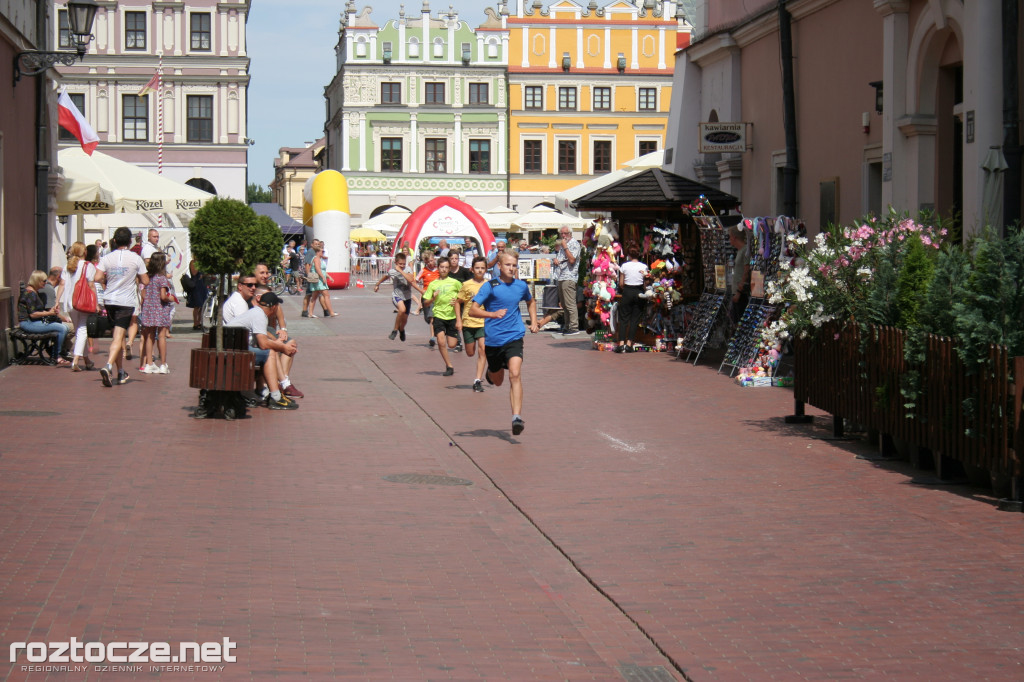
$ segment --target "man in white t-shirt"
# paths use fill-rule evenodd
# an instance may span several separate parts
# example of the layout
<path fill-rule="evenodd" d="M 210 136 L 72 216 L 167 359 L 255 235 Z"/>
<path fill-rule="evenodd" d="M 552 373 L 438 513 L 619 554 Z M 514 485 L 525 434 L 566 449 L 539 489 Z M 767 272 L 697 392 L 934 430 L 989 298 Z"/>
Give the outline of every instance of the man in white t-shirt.
<path fill-rule="evenodd" d="M 235 318 L 229 326 L 247 328 L 251 334 L 250 349 L 254 353 L 257 365 L 261 365 L 261 371 L 265 384 L 265 403 L 268 408 L 282 410 L 295 410 L 299 407 L 297 402 L 282 394 L 279 383 L 279 370 L 278 353 L 294 356 L 298 349 L 294 339 L 286 343 L 271 337 L 268 333 L 268 320 L 276 316 L 281 300 L 274 292 L 267 292 L 261 295 L 257 305 Z"/>
<path fill-rule="evenodd" d="M 251 274 L 241 276 L 238 282 L 236 291 L 224 301 L 223 315 L 224 325 L 233 325 L 233 321 L 250 310 L 256 287 L 258 283 L 256 276 Z"/>
<path fill-rule="evenodd" d="M 115 231 L 113 241 L 115 250 L 100 259 L 94 281 L 104 286 L 104 303 L 113 331 L 113 337 L 106 365 L 100 371 L 103 386 L 110 387 L 115 383 L 120 384 L 127 382 L 129 378 L 122 365 L 122 354 L 126 332 L 132 320 L 138 299 L 138 286 L 149 284 L 149 279 L 143 259 L 128 249 L 132 239 L 131 231 L 124 226 Z M 117 375 L 112 378 L 113 367 L 116 363 Z"/>
<path fill-rule="evenodd" d="M 157 229 L 151 229 L 148 231 L 147 242 L 142 245 L 141 256 L 147 264 L 151 256 L 155 253 L 160 250 L 158 243 L 159 241 L 159 233 Z"/>

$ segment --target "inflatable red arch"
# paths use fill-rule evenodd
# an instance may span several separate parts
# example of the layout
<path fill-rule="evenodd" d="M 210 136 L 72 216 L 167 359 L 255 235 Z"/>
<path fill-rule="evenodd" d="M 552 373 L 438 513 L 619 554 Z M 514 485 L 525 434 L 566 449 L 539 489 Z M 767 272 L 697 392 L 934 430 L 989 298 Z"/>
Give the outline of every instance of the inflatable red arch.
<path fill-rule="evenodd" d="M 442 196 L 431 200 L 418 207 L 405 221 L 395 240 L 392 255 L 407 241 L 410 247 L 415 251 L 420 240 L 431 237 L 462 237 L 475 238 L 480 242 L 484 253 L 488 252 L 495 241 L 495 237 L 483 217 L 470 205 L 451 196 Z"/>

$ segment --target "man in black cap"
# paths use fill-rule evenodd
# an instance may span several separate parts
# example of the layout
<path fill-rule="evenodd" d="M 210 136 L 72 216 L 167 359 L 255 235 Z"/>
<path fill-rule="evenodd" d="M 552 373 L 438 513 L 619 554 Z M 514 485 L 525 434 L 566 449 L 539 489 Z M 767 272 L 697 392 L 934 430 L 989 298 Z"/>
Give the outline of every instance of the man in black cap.
<path fill-rule="evenodd" d="M 268 336 L 268 319 L 276 318 L 278 307 L 282 301 L 274 292 L 265 292 L 257 298 L 253 308 L 234 318 L 229 326 L 247 328 L 250 333 L 250 350 L 254 353 L 256 365 L 261 368 L 261 373 L 265 383 L 263 393 L 266 406 L 271 409 L 288 410 L 298 409 L 298 403 L 281 393 L 279 371 L 278 354 L 282 353 L 290 357 L 294 356 L 298 350 L 294 338 L 286 343 Z"/>

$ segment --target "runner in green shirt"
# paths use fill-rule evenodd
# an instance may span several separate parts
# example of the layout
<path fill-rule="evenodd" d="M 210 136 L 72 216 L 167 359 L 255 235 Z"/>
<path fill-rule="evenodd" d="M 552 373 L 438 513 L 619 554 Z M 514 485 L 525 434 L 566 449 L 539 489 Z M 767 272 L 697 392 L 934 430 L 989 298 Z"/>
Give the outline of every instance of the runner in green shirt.
<path fill-rule="evenodd" d="M 449 355 L 449 348 L 454 349 L 459 341 L 454 304 L 455 299 L 463 283 L 449 277 L 450 266 L 447 260 L 442 259 L 438 263 L 439 278 L 431 282 L 423 294 L 422 301 L 424 305 L 432 304 L 433 316 L 433 330 L 437 340 L 437 344 L 446 367 L 443 376 L 452 376 L 454 372 Z"/>

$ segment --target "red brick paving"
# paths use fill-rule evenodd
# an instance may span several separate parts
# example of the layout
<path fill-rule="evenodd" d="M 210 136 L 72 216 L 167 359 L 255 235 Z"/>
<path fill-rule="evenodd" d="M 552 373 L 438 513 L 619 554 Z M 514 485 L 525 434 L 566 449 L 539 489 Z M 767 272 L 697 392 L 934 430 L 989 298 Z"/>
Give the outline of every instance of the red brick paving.
<path fill-rule="evenodd" d="M 170 343 L 171 376 L 138 375 L 126 387 L 102 388 L 98 375 L 45 367 L 12 367 L 0 376 L 0 631 L 4 651 L 12 641 L 235 641 L 238 660 L 219 673 L 25 673 L 20 664 L 0 667 L 9 680 L 86 679 L 621 680 L 620 665 L 660 666 L 679 680 L 833 679 L 1008 679 L 1022 676 L 1024 515 L 997 512 L 984 490 L 910 485 L 911 469 L 854 459 L 864 447 L 821 441 L 824 428 L 786 426 L 780 417 L 793 409 L 789 390 L 737 388 L 707 364 L 694 367 L 658 354 L 617 355 L 587 351 L 588 337 L 558 342 L 543 334 L 526 338 L 524 435 L 511 437 L 507 388 L 469 391 L 475 360 L 455 355 L 456 375 L 446 379 L 421 319 L 412 320 L 407 344 L 385 338 L 391 324 L 388 296 L 356 290 L 335 295 L 338 319 L 288 321 L 301 346 L 293 378 L 307 396 L 296 413 L 257 411 L 245 421 L 190 420 L 186 356 L 196 337 L 179 333 Z M 388 483 L 384 476 L 405 473 L 445 475 L 471 480 L 471 487 Z M 10 411 L 43 411 L 58 414 L 7 416 Z"/>

